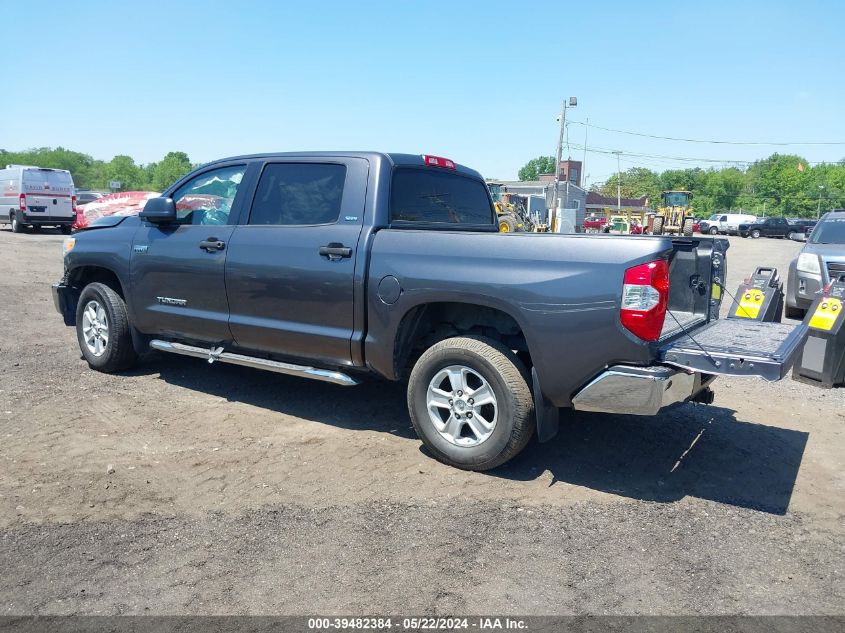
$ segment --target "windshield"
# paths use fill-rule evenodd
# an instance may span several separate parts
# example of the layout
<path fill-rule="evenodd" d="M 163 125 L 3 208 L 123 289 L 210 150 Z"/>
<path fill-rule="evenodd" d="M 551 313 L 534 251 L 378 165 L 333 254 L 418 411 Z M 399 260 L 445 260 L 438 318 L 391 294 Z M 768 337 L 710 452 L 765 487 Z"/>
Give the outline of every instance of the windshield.
<path fill-rule="evenodd" d="M 714 222 L 719 220 L 720 216 L 719 214 L 714 214 L 709 217 L 709 221 Z"/>
<path fill-rule="evenodd" d="M 819 244 L 845 244 L 845 218 L 838 218 L 823 221 L 816 225 L 811 234 L 809 242 Z"/>
<path fill-rule="evenodd" d="M 665 206 L 689 206 L 690 194 L 687 192 L 664 192 L 664 202 Z"/>

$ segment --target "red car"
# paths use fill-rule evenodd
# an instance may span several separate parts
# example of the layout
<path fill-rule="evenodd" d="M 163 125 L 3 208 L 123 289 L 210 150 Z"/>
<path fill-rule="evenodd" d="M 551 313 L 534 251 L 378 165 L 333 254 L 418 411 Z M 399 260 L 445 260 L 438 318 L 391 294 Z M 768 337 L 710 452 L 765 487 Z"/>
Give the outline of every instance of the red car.
<path fill-rule="evenodd" d="M 593 215 L 586 217 L 583 224 L 584 232 L 587 233 L 600 233 L 604 231 L 604 227 L 607 225 L 608 221 L 606 217 L 602 216 L 601 217 Z"/>

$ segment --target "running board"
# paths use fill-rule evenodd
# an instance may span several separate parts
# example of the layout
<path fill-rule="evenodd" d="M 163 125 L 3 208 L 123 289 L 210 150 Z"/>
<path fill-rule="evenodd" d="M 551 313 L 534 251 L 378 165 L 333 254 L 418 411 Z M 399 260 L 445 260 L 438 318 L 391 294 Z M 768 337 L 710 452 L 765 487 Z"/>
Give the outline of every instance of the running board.
<path fill-rule="evenodd" d="M 155 339 L 150 342 L 150 347 L 159 351 L 174 353 L 204 359 L 211 363 L 217 361 L 301 377 L 327 382 L 343 386 L 355 386 L 361 383 L 357 379 L 340 372 L 282 362 L 223 351 L 223 347 L 205 348 Z"/>

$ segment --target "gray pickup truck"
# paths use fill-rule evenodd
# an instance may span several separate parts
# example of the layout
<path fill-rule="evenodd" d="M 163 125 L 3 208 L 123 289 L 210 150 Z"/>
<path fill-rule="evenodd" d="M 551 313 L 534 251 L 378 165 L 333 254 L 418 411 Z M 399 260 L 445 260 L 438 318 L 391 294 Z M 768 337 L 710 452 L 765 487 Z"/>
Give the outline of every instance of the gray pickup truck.
<path fill-rule="evenodd" d="M 202 166 L 147 203 L 138 217 L 104 217 L 65 242 L 65 277 L 53 287 L 55 304 L 67 325 L 75 325 L 80 349 L 91 368 L 110 373 L 128 368 L 149 349 L 246 366 L 351 386 L 368 374 L 391 380 L 407 380 L 409 417 L 420 438 L 438 459 L 460 468 L 482 470 L 498 466 L 519 452 L 536 432 L 542 442 L 556 434 L 560 408 L 651 416 L 674 402 L 712 402 L 711 382 L 720 374 L 783 378 L 803 335 L 801 327 L 717 319 L 726 269 L 726 240 L 695 237 L 528 234 L 499 234 L 488 188 L 479 173 L 441 157 L 367 152 L 265 154 L 230 158 Z"/>

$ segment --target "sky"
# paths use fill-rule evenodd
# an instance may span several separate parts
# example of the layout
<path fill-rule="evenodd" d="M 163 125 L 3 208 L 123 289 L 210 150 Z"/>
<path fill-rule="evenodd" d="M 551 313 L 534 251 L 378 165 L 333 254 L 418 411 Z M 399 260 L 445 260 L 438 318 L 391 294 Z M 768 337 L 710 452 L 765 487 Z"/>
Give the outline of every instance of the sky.
<path fill-rule="evenodd" d="M 751 161 L 778 152 L 798 153 L 811 161 L 837 161 L 845 157 L 845 3 L 836 1 L 646 2 L 353 1 L 105 2 L 5 2 L 3 21 L 28 34 L 27 44 L 8 47 L 4 55 L 7 91 L 0 101 L 0 148 L 11 150 L 60 145 L 104 160 L 126 153 L 142 164 L 159 160 L 169 151 L 185 151 L 194 163 L 242 153 L 307 150 L 372 150 L 443 155 L 474 168 L 489 178 L 515 179 L 519 168 L 533 157 L 555 154 L 561 100 L 577 95 L 578 107 L 567 110 L 567 155 L 585 162 L 587 182 L 602 182 L 617 169 L 616 149 L 623 170 L 636 165 L 658 170 L 690 166 L 722 166 L 727 161 Z M 598 127 L 662 136 L 711 140 L 840 144 L 783 146 L 686 143 L 606 131 Z"/>

